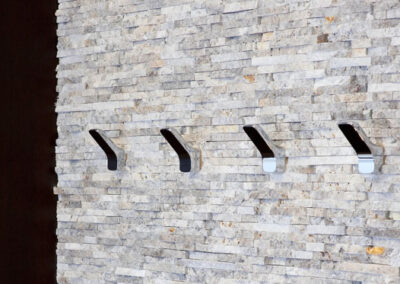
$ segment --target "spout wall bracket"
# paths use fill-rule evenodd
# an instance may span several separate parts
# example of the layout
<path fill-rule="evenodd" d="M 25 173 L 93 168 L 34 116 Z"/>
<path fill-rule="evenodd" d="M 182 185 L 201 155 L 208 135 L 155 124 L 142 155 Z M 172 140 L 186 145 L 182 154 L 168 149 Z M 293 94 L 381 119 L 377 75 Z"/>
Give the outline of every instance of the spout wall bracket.
<path fill-rule="evenodd" d="M 271 173 L 274 172 L 283 172 L 285 167 L 285 159 L 284 150 L 276 145 L 269 139 L 268 135 L 264 132 L 262 128 L 257 125 L 247 125 L 243 127 L 243 128 L 246 133 L 255 145 L 259 151 L 262 157 L 262 161 L 263 171 Z"/>
<path fill-rule="evenodd" d="M 378 173 L 383 163 L 383 148 L 372 143 L 360 126 L 354 122 L 345 122 L 337 124 L 338 126 L 355 151 L 358 157 L 358 170 L 360 174 Z"/>
<path fill-rule="evenodd" d="M 125 166 L 125 154 L 123 150 L 118 147 L 108 138 L 104 132 L 104 131 L 97 129 L 90 129 L 89 133 L 105 153 L 107 157 L 107 168 L 112 171 L 119 170 L 123 167 Z"/>
<path fill-rule="evenodd" d="M 198 172 L 200 169 L 200 151 L 191 147 L 187 144 L 176 130 L 171 128 L 165 128 L 160 130 L 161 134 L 167 141 L 177 154 L 179 158 L 180 164 L 180 172 Z"/>

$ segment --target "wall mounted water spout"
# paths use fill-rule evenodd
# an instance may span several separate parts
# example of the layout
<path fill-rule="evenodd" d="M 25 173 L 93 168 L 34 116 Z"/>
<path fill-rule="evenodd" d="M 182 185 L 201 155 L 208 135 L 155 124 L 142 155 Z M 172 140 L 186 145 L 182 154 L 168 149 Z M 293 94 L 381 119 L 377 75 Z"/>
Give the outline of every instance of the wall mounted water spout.
<path fill-rule="evenodd" d="M 359 173 L 367 174 L 369 173 L 378 172 L 383 162 L 383 151 L 382 147 L 376 145 L 371 142 L 370 141 L 362 129 L 358 124 L 353 122 L 349 123 L 339 123 L 338 126 L 355 151 L 358 157 L 358 167 Z"/>
<path fill-rule="evenodd" d="M 114 171 L 121 168 L 125 165 L 125 155 L 123 150 L 119 148 L 105 135 L 104 131 L 96 129 L 90 129 L 89 133 L 105 153 L 107 157 L 107 166 L 109 170 Z"/>
<path fill-rule="evenodd" d="M 262 164 L 264 172 L 284 172 L 285 162 L 284 151 L 273 143 L 262 129 L 262 128 L 256 125 L 255 126 L 249 125 L 242 127 L 246 133 L 255 145 L 259 151 L 262 157 Z"/>
<path fill-rule="evenodd" d="M 200 153 L 198 150 L 188 146 L 179 134 L 175 129 L 169 129 L 165 128 L 160 130 L 160 132 L 177 154 L 179 158 L 180 164 L 180 172 L 197 172 L 200 168 Z"/>

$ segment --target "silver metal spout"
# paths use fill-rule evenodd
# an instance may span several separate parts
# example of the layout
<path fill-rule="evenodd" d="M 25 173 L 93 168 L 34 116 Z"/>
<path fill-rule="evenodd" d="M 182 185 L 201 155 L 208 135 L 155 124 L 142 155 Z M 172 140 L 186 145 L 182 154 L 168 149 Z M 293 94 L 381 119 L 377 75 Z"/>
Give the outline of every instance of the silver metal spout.
<path fill-rule="evenodd" d="M 277 162 L 275 157 L 271 157 L 273 158 L 264 158 L 262 159 L 263 165 L 263 171 L 271 173 L 276 171 L 277 166 Z"/>
<path fill-rule="evenodd" d="M 358 169 L 360 173 L 364 174 L 373 173 L 375 170 L 375 165 L 374 158 L 372 155 L 366 154 L 365 155 L 359 154 L 358 157 Z"/>

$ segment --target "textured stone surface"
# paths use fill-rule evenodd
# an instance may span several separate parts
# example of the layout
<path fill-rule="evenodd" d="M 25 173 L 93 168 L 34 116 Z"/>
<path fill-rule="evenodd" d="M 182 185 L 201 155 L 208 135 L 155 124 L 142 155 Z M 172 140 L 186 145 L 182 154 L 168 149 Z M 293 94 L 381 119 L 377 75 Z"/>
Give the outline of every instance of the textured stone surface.
<path fill-rule="evenodd" d="M 172 0 L 59 0 L 58 19 L 58 119 L 57 160 L 58 186 L 54 190 L 58 197 L 58 283 L 68 283 L 399 283 L 400 251 L 400 109 L 400 2 L 396 0 L 248 0 L 244 1 Z M 375 144 L 383 147 L 385 158 L 380 174 L 360 176 L 357 170 L 357 157 L 337 126 L 337 121 L 356 121 Z M 263 173 L 260 155 L 241 127 L 246 124 L 260 125 L 275 144 L 285 149 L 287 164 L 284 173 L 269 174 Z M 201 170 L 193 175 L 179 173 L 179 159 L 158 131 L 165 127 L 174 127 L 191 146 L 201 150 Z M 102 129 L 111 140 L 127 154 L 125 167 L 115 172 L 107 171 L 107 158 L 88 133 L 88 129 Z"/>

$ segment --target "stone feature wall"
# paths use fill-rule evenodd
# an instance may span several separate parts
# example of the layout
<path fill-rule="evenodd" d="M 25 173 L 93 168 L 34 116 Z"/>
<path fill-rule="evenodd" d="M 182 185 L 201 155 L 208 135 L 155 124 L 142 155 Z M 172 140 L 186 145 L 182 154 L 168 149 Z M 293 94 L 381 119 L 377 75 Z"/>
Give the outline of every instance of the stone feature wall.
<path fill-rule="evenodd" d="M 111 0 L 59 0 L 58 18 L 58 120 L 57 161 L 58 185 L 54 190 L 58 197 L 58 283 L 310 283 L 400 283 L 400 2 L 396 0 Z M 360 175 L 357 170 L 357 156 L 336 124 L 343 122 L 357 122 L 373 142 L 384 149 L 384 164 L 378 174 Z M 287 160 L 284 173 L 263 173 L 259 152 L 243 130 L 246 124 L 259 125 L 276 145 L 284 149 Z M 196 173 L 180 173 L 178 156 L 160 133 L 163 127 L 175 129 L 189 145 L 201 152 L 201 169 Z M 106 155 L 89 134 L 89 129 L 101 129 L 126 155 L 125 165 L 117 171 L 108 171 Z"/>

